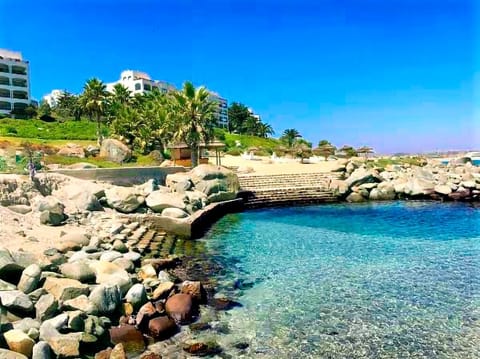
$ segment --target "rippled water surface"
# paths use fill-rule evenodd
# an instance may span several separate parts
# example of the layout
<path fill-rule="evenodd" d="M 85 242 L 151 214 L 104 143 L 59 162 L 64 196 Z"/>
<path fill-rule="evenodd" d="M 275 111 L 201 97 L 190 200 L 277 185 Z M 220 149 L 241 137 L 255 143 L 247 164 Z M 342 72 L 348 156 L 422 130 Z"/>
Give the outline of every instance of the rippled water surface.
<path fill-rule="evenodd" d="M 226 347 L 233 343 L 244 342 L 249 344 L 249 348 L 231 353 L 233 357 L 258 358 L 480 358 L 480 209 L 464 204 L 417 202 L 394 202 L 377 204 L 347 205 L 343 204 L 261 210 L 225 216 L 204 238 L 215 258 L 234 271 L 221 280 L 224 291 L 235 292 L 243 306 L 226 312 L 222 319 L 230 330 L 218 340 Z M 242 290 L 232 291 L 233 281 Z"/>

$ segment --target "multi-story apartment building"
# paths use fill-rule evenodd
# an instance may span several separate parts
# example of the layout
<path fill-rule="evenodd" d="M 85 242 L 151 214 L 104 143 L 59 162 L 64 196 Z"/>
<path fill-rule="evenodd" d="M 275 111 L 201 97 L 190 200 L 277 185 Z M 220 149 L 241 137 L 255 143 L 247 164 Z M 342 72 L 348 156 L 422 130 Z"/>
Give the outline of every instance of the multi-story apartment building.
<path fill-rule="evenodd" d="M 29 74 L 29 62 L 23 59 L 21 53 L 2 49 L 0 49 L 0 113 L 5 114 L 9 114 L 15 110 L 21 110 L 27 107 L 31 101 L 30 95 Z"/>
<path fill-rule="evenodd" d="M 47 94 L 48 95 L 43 96 L 43 101 L 47 102 L 50 107 L 53 108 L 57 106 L 58 105 L 58 101 L 65 91 L 56 89 L 54 90 L 52 90 L 51 93 Z"/>
<path fill-rule="evenodd" d="M 228 101 L 224 98 L 222 98 L 219 94 L 214 92 L 210 92 L 211 96 L 210 97 L 211 100 L 216 102 L 218 106 L 216 113 L 217 121 L 217 125 L 220 127 L 228 128 Z"/>
<path fill-rule="evenodd" d="M 151 91 L 156 88 L 161 92 L 165 93 L 172 90 L 176 90 L 174 86 L 163 81 L 152 80 L 148 74 L 142 72 L 129 70 L 126 70 L 122 72 L 119 80 L 115 82 L 106 84 L 107 91 L 112 92 L 115 85 L 117 84 L 121 84 L 129 90 L 130 90 L 133 95 L 138 94 L 145 93 Z"/>
<path fill-rule="evenodd" d="M 164 81 L 152 80 L 149 75 L 143 72 L 130 70 L 126 70 L 121 73 L 119 80 L 115 82 L 106 84 L 107 91 L 113 92 L 114 85 L 121 84 L 129 90 L 132 94 L 132 95 L 145 93 L 151 91 L 155 88 L 164 93 L 177 89 L 172 85 Z M 228 123 L 228 101 L 214 92 L 210 92 L 210 99 L 218 104 L 216 116 L 218 120 L 218 125 L 222 127 L 227 127 Z"/>

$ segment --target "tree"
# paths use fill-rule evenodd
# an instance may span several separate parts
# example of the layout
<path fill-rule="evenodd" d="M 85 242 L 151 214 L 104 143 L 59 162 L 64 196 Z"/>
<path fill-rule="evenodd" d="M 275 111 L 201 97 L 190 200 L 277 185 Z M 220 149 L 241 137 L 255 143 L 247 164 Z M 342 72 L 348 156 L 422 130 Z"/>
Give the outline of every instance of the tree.
<path fill-rule="evenodd" d="M 75 120 L 80 120 L 82 113 L 82 109 L 79 97 L 72 94 L 65 90 L 60 96 L 57 101 L 57 105 L 54 110 L 58 113 L 58 115 L 64 118 L 70 117 L 74 117 Z"/>
<path fill-rule="evenodd" d="M 288 146 L 291 149 L 296 139 L 302 137 L 298 131 L 298 130 L 291 128 L 292 129 L 288 129 L 284 130 L 284 131 L 281 138 L 280 139 L 285 142 Z"/>
<path fill-rule="evenodd" d="M 310 145 L 309 147 L 307 141 L 297 141 L 294 145 L 292 150 L 295 157 L 299 158 L 301 159 L 301 163 L 304 163 L 304 159 L 310 158 L 312 155 L 312 150 Z"/>
<path fill-rule="evenodd" d="M 331 143 L 327 140 L 323 139 L 325 140 L 320 140 L 318 144 L 318 147 L 320 147 L 324 145 L 331 145 Z"/>
<path fill-rule="evenodd" d="M 228 129 L 230 133 L 234 132 L 238 133 L 243 134 L 245 130 L 245 126 L 247 123 L 247 121 L 253 117 L 247 107 L 241 103 L 233 102 L 228 109 Z"/>
<path fill-rule="evenodd" d="M 256 134 L 259 137 L 266 138 L 274 134 L 274 130 L 273 130 L 272 126 L 266 123 L 260 122 L 258 125 L 257 131 Z"/>
<path fill-rule="evenodd" d="M 198 165 L 199 146 L 201 141 L 208 142 L 212 139 L 214 126 L 216 122 L 215 113 L 217 107 L 215 102 L 210 100 L 210 95 L 207 89 L 203 87 L 195 88 L 191 82 L 185 82 L 182 89 L 183 90 L 171 92 L 169 96 L 169 109 L 167 114 L 176 127 L 173 134 L 173 139 L 185 142 L 191 151 L 191 156 L 192 168 Z"/>
<path fill-rule="evenodd" d="M 117 84 L 113 86 L 113 93 L 111 97 L 112 103 L 124 104 L 128 104 L 131 103 L 132 99 L 131 95 L 131 91 L 120 83 Z"/>
<path fill-rule="evenodd" d="M 38 110 L 38 116 L 43 117 L 43 116 L 47 116 L 50 117 L 52 113 L 52 109 L 49 104 L 49 103 L 45 101 L 41 101 Z"/>
<path fill-rule="evenodd" d="M 97 135 L 98 143 L 100 146 L 103 140 L 101 130 L 101 122 L 102 116 L 106 115 L 108 104 L 108 100 L 109 94 L 106 89 L 106 86 L 103 82 L 96 78 L 93 78 L 88 80 L 84 87 L 84 91 L 81 97 L 81 101 L 84 112 L 88 114 L 91 118 L 95 118 L 97 125 Z"/>

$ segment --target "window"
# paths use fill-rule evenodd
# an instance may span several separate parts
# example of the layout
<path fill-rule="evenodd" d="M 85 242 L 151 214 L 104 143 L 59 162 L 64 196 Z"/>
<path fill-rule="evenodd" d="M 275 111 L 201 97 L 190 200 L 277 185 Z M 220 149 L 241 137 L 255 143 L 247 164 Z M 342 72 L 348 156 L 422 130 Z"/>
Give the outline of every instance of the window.
<path fill-rule="evenodd" d="M 147 84 L 144 84 L 144 87 L 143 87 L 145 91 L 150 91 L 151 89 L 151 85 Z"/>
<path fill-rule="evenodd" d="M 135 86 L 135 90 L 138 91 L 136 90 L 141 90 L 141 84 L 140 83 L 136 83 Z"/>

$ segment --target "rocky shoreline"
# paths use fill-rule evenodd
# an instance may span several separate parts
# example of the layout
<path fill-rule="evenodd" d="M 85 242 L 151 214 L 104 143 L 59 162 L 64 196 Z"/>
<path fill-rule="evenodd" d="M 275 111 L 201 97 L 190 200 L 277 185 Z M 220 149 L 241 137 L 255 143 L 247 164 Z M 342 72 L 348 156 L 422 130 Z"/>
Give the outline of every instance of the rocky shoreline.
<path fill-rule="evenodd" d="M 0 251 L 0 271 L 1 331 L 0 354 L 5 357 L 18 358 L 147 358 L 203 356 L 221 353 L 222 349 L 212 340 L 194 340 L 195 332 L 213 328 L 217 310 L 226 310 L 235 305 L 235 301 L 215 293 L 214 273 L 219 273 L 219 268 L 188 243 L 195 243 L 164 232 L 153 232 L 138 219 L 152 212 L 178 223 L 188 222 L 189 218 L 206 208 L 209 204 L 231 199 L 236 196 L 236 177 L 226 170 L 212 166 L 204 166 L 191 173 L 170 175 L 167 187 L 158 186 L 154 181 L 129 188 L 78 180 L 56 175 L 38 176 L 33 183 L 17 176 L 2 176 L 0 183 L 0 205 L 3 226 L 1 238 L 3 247 Z M 9 235 L 22 242 L 16 250 L 9 250 Z M 181 246 L 184 251 L 181 256 L 170 254 L 181 252 Z M 45 249 L 45 241 L 53 245 Z"/>
<path fill-rule="evenodd" d="M 344 173 L 344 180 L 333 180 L 330 186 L 336 191 L 338 198 L 350 202 L 356 202 L 403 199 L 427 199 L 445 201 L 480 201 L 480 167 L 467 163 L 457 163 L 453 162 L 447 165 L 436 162 L 430 162 L 421 167 L 406 164 L 400 165 L 389 165 L 384 168 L 376 167 L 361 161 L 350 161 L 339 169 Z"/>

